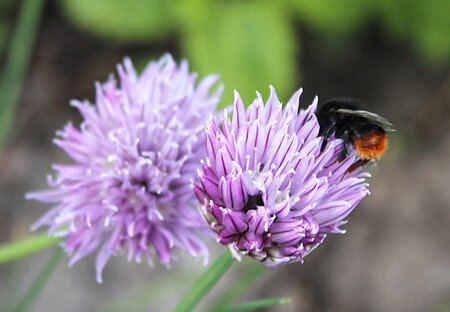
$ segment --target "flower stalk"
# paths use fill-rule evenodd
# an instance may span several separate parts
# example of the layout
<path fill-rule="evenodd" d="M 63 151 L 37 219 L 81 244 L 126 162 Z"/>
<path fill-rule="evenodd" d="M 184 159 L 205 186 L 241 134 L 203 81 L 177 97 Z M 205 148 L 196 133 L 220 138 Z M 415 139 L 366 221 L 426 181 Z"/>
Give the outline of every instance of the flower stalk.
<path fill-rule="evenodd" d="M 2 245 L 0 248 L 0 264 L 16 260 L 33 253 L 44 249 L 54 245 L 59 242 L 62 238 L 48 235 L 47 233 L 42 233 L 32 237 Z"/>
<path fill-rule="evenodd" d="M 27 68 L 30 62 L 33 51 L 33 46 L 36 40 L 36 34 L 39 28 L 39 24 L 46 1 L 42 0 L 27 0 L 22 2 L 16 26 L 12 35 L 6 58 L 5 67 L 3 71 L 3 75 L 0 80 L 0 148 L 5 144 L 10 127 L 14 119 L 15 107 L 19 97 L 26 74 Z"/>
<path fill-rule="evenodd" d="M 201 300 L 204 297 L 229 269 L 235 260 L 229 250 L 225 250 L 216 261 L 210 267 L 205 273 L 200 276 L 193 286 L 179 302 L 173 311 L 176 312 L 181 312 L 192 311 L 197 305 Z"/>

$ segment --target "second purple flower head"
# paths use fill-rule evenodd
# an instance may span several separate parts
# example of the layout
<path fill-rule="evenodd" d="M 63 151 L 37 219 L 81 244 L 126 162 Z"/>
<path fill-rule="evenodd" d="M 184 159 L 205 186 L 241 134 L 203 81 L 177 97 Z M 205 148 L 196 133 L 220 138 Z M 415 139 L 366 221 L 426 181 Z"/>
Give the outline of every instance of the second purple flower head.
<path fill-rule="evenodd" d="M 196 257 L 207 257 L 208 251 L 198 232 L 207 229 L 196 207 L 198 203 L 192 191 L 190 181 L 195 177 L 200 158 L 206 157 L 204 123 L 208 116 L 213 113 L 221 93 L 221 87 L 211 94 L 210 90 L 218 77 L 210 76 L 196 83 L 196 74 L 189 71 L 187 62 L 183 61 L 178 65 L 169 54 L 159 60 L 151 63 L 138 75 L 129 59 L 125 59 L 124 64 L 118 65 L 119 84 L 112 76 L 105 84 L 97 84 L 95 106 L 88 102 L 73 101 L 72 105 L 80 111 L 84 120 L 79 128 L 69 123 L 58 135 L 54 142 L 72 159 L 71 163 L 54 165 L 57 177 L 49 179 L 49 190 L 27 194 L 27 198 L 53 204 L 53 208 L 38 220 L 34 227 L 48 226 L 49 232 L 65 237 L 62 246 L 71 257 L 70 264 L 74 263 L 92 252 L 97 251 L 96 266 L 97 280 L 101 281 L 102 270 L 111 256 L 123 250 L 127 250 L 128 259 L 139 261 L 143 258 L 150 262 L 155 258 L 167 266 L 173 258 L 174 249 L 183 249 Z"/>
<path fill-rule="evenodd" d="M 299 110 L 299 98 L 302 90 L 296 92 L 284 108 L 272 87 L 270 96 L 265 104 L 259 94 L 246 111 L 239 94 L 235 93 L 232 119 L 226 114 L 213 118 L 207 126 L 207 155 L 194 187 L 197 196 L 203 205 L 202 214 L 221 244 L 229 246 L 236 256 L 247 255 L 270 267 L 300 261 L 324 240 L 328 233 L 344 233 L 340 226 L 346 223 L 345 218 L 369 192 L 365 179 L 369 174 L 358 169 L 348 170 L 359 159 L 353 149 L 341 163 L 337 159 L 343 147 L 340 139 L 331 138 L 322 153 L 320 149 L 323 138 L 319 137 L 319 125 L 316 117 L 317 99 L 305 110 Z"/>

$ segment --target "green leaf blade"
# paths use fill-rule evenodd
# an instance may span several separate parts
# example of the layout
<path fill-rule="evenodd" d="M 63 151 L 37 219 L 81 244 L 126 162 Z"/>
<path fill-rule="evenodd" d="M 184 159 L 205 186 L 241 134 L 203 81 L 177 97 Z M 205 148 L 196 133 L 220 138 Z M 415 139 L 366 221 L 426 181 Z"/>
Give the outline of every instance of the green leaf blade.
<path fill-rule="evenodd" d="M 9 244 L 5 244 L 0 246 L 0 264 L 16 260 L 33 253 L 54 245 L 62 239 L 58 237 L 49 236 L 46 232 L 38 235 L 19 241 L 10 242 Z"/>
<path fill-rule="evenodd" d="M 282 297 L 280 298 L 271 298 L 256 300 L 227 307 L 225 307 L 216 311 L 217 312 L 240 312 L 251 311 L 264 308 L 271 307 L 271 306 L 289 304 L 292 302 L 292 298 Z"/>
<path fill-rule="evenodd" d="M 207 12 L 200 11 L 199 19 L 191 23 L 187 20 L 187 30 L 184 35 L 183 46 L 195 69 L 199 70 L 202 75 L 215 72 L 220 74 L 225 85 L 224 99 L 221 104 L 222 107 L 227 106 L 233 101 L 233 89 L 237 89 L 248 106 L 255 97 L 255 91 L 260 91 L 263 95 L 267 96 L 269 92 L 269 85 L 274 85 L 281 98 L 285 98 L 299 86 L 299 75 L 297 63 L 297 52 L 298 42 L 282 7 L 273 2 L 260 2 L 244 1 L 221 4 L 209 4 Z"/>
<path fill-rule="evenodd" d="M 39 28 L 38 26 L 45 3 L 45 0 L 23 0 L 19 12 L 18 19 L 12 35 L 12 39 L 7 52 L 5 68 L 2 76 L 0 80 L 0 148 L 4 145 L 11 126 L 13 122 L 15 111 L 15 107 L 18 101 L 22 87 L 26 74 L 26 70 L 30 61 L 37 32 Z"/>
<path fill-rule="evenodd" d="M 118 0 L 98 0 L 94 1 L 86 0 L 65 0 L 60 2 L 61 9 L 67 18 L 80 29 L 103 39 L 119 43 L 133 43 L 146 42 L 153 39 L 161 38 L 174 29 L 176 19 L 174 13 L 173 6 L 176 1 L 154 0 L 150 1 L 146 0 L 130 0 L 126 1 Z"/>
<path fill-rule="evenodd" d="M 197 305 L 228 270 L 235 261 L 231 254 L 229 250 L 225 250 L 222 254 L 210 268 L 194 283 L 194 285 L 178 303 L 173 311 L 176 312 L 183 312 L 192 311 Z"/>

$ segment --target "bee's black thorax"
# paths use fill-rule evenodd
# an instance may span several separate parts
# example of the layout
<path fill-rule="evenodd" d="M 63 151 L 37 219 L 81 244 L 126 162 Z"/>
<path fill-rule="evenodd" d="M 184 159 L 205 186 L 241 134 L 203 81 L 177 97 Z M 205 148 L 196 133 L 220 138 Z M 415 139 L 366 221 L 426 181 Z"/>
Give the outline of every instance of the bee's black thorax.
<path fill-rule="evenodd" d="M 321 152 L 325 149 L 329 138 L 334 134 L 335 137 L 343 140 L 343 149 L 341 154 L 338 159 L 340 161 L 347 157 L 349 145 L 354 145 L 356 140 L 361 139 L 369 135 L 376 134 L 385 135 L 385 129 L 378 124 L 372 117 L 377 115 L 363 111 L 358 110 L 359 103 L 356 100 L 347 98 L 336 98 L 328 101 L 319 108 L 316 114 L 320 127 L 319 133 L 324 139 L 321 148 Z"/>

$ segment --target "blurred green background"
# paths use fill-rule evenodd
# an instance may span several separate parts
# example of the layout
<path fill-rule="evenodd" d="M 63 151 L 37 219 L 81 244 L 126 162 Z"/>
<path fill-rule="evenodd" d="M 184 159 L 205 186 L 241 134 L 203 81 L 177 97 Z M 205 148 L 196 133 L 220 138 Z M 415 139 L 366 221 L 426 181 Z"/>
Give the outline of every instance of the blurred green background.
<path fill-rule="evenodd" d="M 267 98 L 270 84 L 275 86 L 283 102 L 297 89 L 303 86 L 302 107 L 308 105 L 317 93 L 321 100 L 337 96 L 352 96 L 361 99 L 367 108 L 389 118 L 400 131 L 391 136 L 391 149 L 376 170 L 372 182 L 372 196 L 364 201 L 350 218 L 347 235 L 331 237 L 301 265 L 293 265 L 276 271 L 268 269 L 257 284 L 242 291 L 249 298 L 291 296 L 293 304 L 270 308 L 274 311 L 450 311 L 450 252 L 448 241 L 450 234 L 450 130 L 450 1 L 446 0 L 280 0 L 276 1 L 198 0 L 99 0 L 23 1 L 1 0 L 0 8 L 0 136 L 3 146 L 0 163 L 0 243 L 9 242 L 28 235 L 28 225 L 47 208 L 23 199 L 24 192 L 45 187 L 44 178 L 52 162 L 65 161 L 65 156 L 50 143 L 55 130 L 61 128 L 69 119 L 79 123 L 80 118 L 68 104 L 71 98 L 94 100 L 93 81 L 104 81 L 127 54 L 139 68 L 168 51 L 177 59 L 188 58 L 191 69 L 203 76 L 210 73 L 219 73 L 225 89 L 221 107 L 231 104 L 234 88 L 239 91 L 247 104 L 253 99 L 257 89 Z M 128 264 L 119 257 L 107 265 L 104 285 L 95 284 L 92 256 L 68 270 L 63 260 L 31 311 L 122 311 L 168 311 L 203 267 L 180 255 L 183 260 L 170 272 L 158 267 L 150 270 L 146 265 Z M 0 266 L 0 311 L 8 310 L 23 294 L 48 256 L 48 252 L 42 252 L 19 261 Z M 233 270 L 225 284 L 247 272 L 242 264 Z"/>

